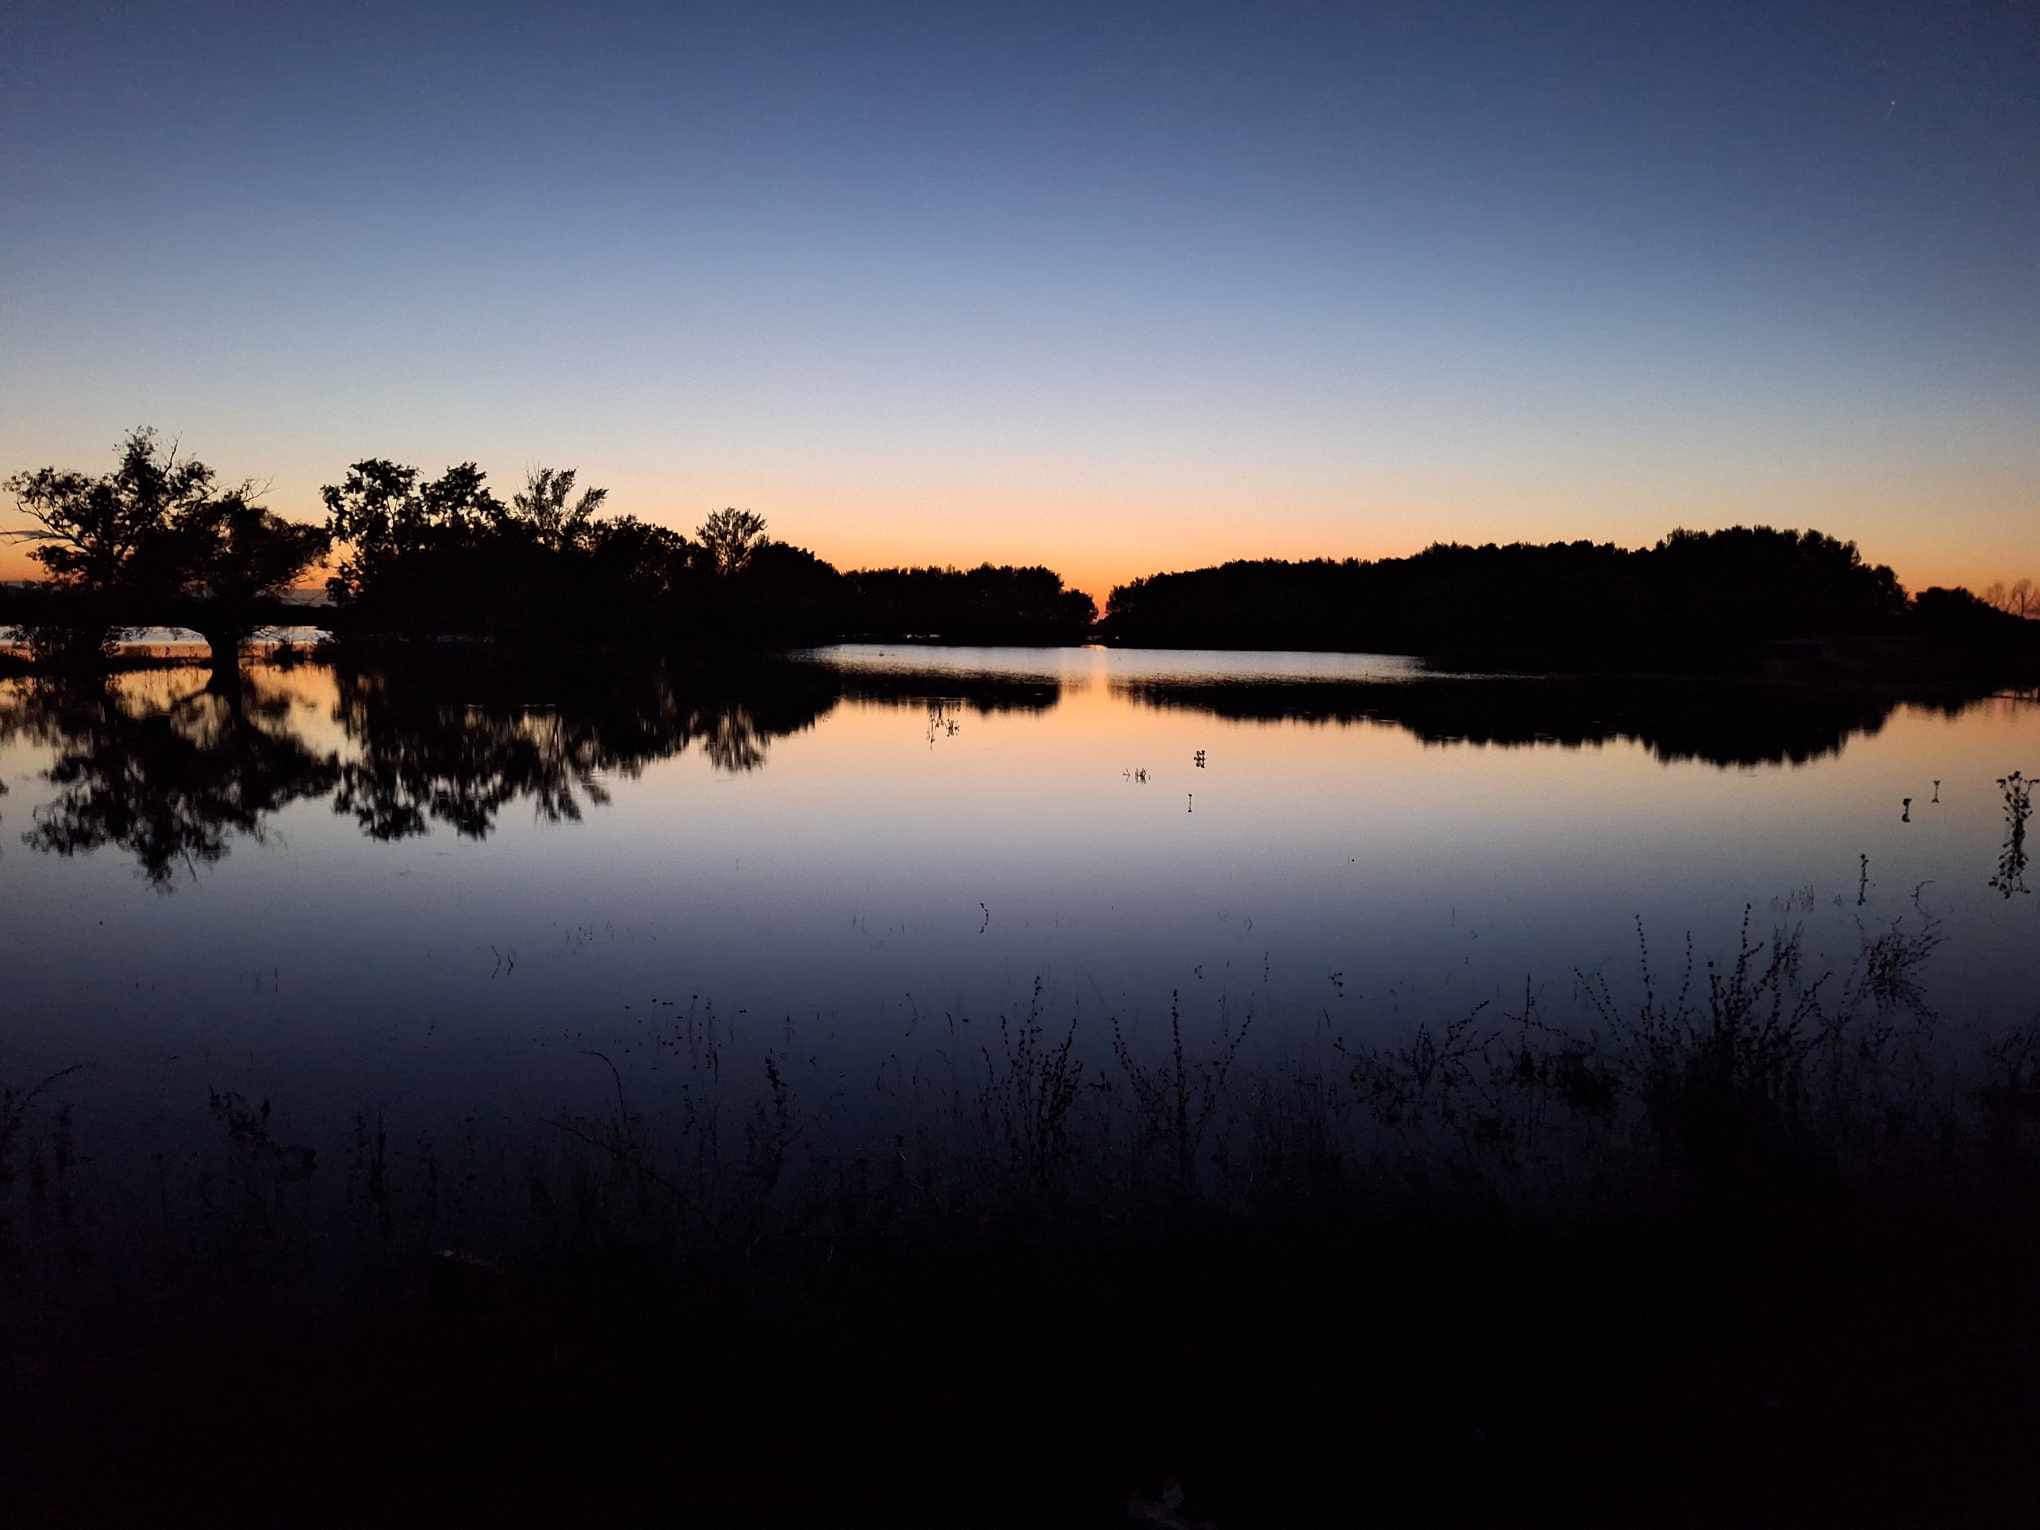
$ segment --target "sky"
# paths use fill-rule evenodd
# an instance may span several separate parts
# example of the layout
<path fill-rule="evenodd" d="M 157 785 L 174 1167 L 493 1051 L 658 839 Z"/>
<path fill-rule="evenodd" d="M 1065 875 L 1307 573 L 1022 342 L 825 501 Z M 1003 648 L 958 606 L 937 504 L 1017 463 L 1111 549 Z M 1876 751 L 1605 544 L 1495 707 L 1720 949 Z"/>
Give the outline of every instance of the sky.
<path fill-rule="evenodd" d="M 153 423 L 230 478 L 266 479 L 273 508 L 309 519 L 351 461 L 480 462 L 506 497 L 532 465 L 576 466 L 622 510 L 686 529 L 728 503 L 840 565 L 1044 562 L 1098 597 L 1133 575 L 1248 556 L 1394 556 L 1439 540 L 1653 540 L 1672 527 L 1771 522 L 1851 537 L 1913 587 L 2040 572 L 2040 2 L 1888 4 L 1075 4 L 402 5 L 8 0 L 0 9 L 0 469 L 107 465 L 127 428 Z M 0 551 L 0 578 L 27 573 L 19 551 Z"/>

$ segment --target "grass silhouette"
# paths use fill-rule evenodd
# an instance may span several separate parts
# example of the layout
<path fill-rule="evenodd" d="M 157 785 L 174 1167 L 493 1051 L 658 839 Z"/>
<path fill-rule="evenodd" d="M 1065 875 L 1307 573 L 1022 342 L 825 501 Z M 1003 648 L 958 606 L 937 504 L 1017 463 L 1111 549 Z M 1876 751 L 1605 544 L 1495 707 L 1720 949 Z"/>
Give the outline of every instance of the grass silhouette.
<path fill-rule="evenodd" d="M 171 1519 L 286 1481 L 331 1440 L 354 1454 L 358 1478 L 321 1508 L 342 1523 L 413 1472 L 438 1507 L 492 1502 L 508 1517 L 693 1508 L 738 1523 L 888 1512 L 900 1523 L 1119 1523 L 1144 1505 L 1223 1525 L 1280 1520 L 1358 1491 L 1378 1511 L 1427 1501 L 1462 1522 L 1620 1522 L 1675 1511 L 1700 1524 L 1951 1515 L 2022 1483 L 2015 1446 L 2034 1409 L 2016 1379 L 2037 1333 L 2030 1301 L 2040 1022 L 1969 1041 L 1945 1033 L 1925 994 L 1941 930 L 1918 905 L 1863 937 L 1846 970 L 1816 972 L 1794 925 L 1759 939 L 1748 911 L 1731 957 L 1660 962 L 1639 927 L 1635 982 L 1578 973 L 1567 1013 L 1527 996 L 1363 1045 L 1317 1027 L 1294 1055 L 1247 1044 L 1276 1018 L 1240 1012 L 1193 1023 L 1173 998 L 1162 1037 L 1027 1003 L 987 1020 L 949 1016 L 922 1053 L 896 1046 L 859 1087 L 809 1061 L 791 1028 L 762 1048 L 704 1001 L 663 1001 L 647 1021 L 657 1076 L 591 1050 L 592 1102 L 530 1122 L 406 1122 L 386 1105 L 360 1109 L 337 1152 L 315 1150 L 286 1106 L 213 1092 L 209 1149 L 158 1161 L 146 1187 L 95 1164 L 64 1112 L 65 1076 L 0 1096 L 0 1203 L 10 1351 L 42 1402 L 22 1432 L 24 1509 L 105 1518 L 177 1480 Z M 680 1477 L 631 1466 L 676 1437 L 694 1442 Z M 1761 1476 L 1771 1497 L 1756 1514 L 1732 1484 Z M 1354 1450 L 1389 1476 L 1353 1487 Z"/>

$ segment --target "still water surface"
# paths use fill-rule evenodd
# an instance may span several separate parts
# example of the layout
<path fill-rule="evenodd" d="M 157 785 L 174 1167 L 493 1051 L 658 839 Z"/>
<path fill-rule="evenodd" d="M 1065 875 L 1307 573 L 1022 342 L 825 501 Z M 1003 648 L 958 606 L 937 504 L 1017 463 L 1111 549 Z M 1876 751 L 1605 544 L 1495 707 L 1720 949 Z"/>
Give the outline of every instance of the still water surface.
<path fill-rule="evenodd" d="M 1949 937 L 1933 971 L 1933 999 L 1961 1024 L 2005 1025 L 2040 1010 L 2040 906 L 1999 873 L 2008 838 L 1998 776 L 2040 772 L 2040 704 L 2001 695 L 1939 706 L 1723 695 L 1428 676 L 1414 660 L 1376 656 L 850 646 L 738 680 L 558 677 L 256 666 L 238 691 L 209 691 L 204 670 L 151 670 L 82 693 L 0 685 L 0 912 L 8 955 L 0 1081 L 19 1082 L 82 1061 L 76 1108 L 103 1131 L 146 1140 L 218 1087 L 314 1109 L 541 1111 L 589 1085 L 588 1047 L 640 1072 L 657 1065 L 646 1027 L 693 1003 L 801 1057 L 819 1077 L 854 1078 L 886 1055 L 1026 1007 L 1038 980 L 1046 1012 L 1152 1036 L 1175 1002 L 1193 1027 L 1254 1013 L 1259 1046 L 1309 1033 L 1369 1039 L 1531 993 L 1562 1018 L 1580 968 L 1631 984 L 1640 918 L 1661 966 L 1674 968 L 1689 931 L 1702 957 L 1731 951 L 1746 904 L 1758 931 L 1799 923 L 1817 961 L 1845 968 L 1866 930 L 1930 909 Z"/>

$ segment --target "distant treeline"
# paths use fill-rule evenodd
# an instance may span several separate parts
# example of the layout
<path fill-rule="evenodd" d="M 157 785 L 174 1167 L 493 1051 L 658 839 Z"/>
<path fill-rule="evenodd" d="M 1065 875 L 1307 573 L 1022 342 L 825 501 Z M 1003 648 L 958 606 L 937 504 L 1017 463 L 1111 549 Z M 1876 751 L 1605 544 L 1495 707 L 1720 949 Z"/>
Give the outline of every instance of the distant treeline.
<path fill-rule="evenodd" d="M 223 489 L 211 469 L 140 429 L 122 442 L 115 471 L 100 476 L 49 467 L 7 479 L 19 521 L 0 535 L 31 545 L 46 579 L 0 598 L 0 621 L 25 625 L 40 658 L 92 658 L 121 627 L 176 624 L 202 633 L 219 662 L 230 662 L 254 627 L 311 615 L 290 602 L 323 561 L 332 569 L 318 621 L 346 638 L 472 636 L 517 646 L 619 646 L 663 650 L 707 643 L 780 648 L 845 636 L 940 637 L 954 641 L 1063 642 L 1085 638 L 1096 617 L 1093 601 L 1044 567 L 902 568 L 844 575 L 812 552 L 769 537 L 764 517 L 733 507 L 712 512 L 692 536 L 630 515 L 605 515 L 606 490 L 578 488 L 575 470 L 531 469 L 522 491 L 502 500 L 473 462 L 455 465 L 434 478 L 387 459 L 363 459 L 323 490 L 324 525 L 289 523 L 260 506 L 255 484 Z"/>
<path fill-rule="evenodd" d="M 1866 562 L 1855 545 L 1808 529 L 1677 530 L 1644 550 L 1591 542 L 1431 547 L 1407 559 L 1243 562 L 1140 579 L 1114 589 L 1102 629 L 1091 598 L 1043 567 L 911 568 L 842 572 L 810 551 L 769 537 L 763 516 L 729 507 L 711 513 L 692 534 L 606 510 L 606 490 L 579 487 L 574 469 L 535 468 L 506 502 L 471 461 L 428 478 L 415 467 L 370 457 L 322 490 L 324 524 L 288 522 L 262 507 L 255 483 L 224 487 L 206 465 L 139 429 L 121 443 L 114 471 L 101 475 L 45 467 L 6 479 L 17 519 L 0 537 L 29 544 L 46 577 L 34 590 L 0 590 L 0 622 L 23 625 L 42 660 L 93 659 L 120 628 L 169 624 L 198 630 L 227 664 L 256 626 L 303 621 L 302 583 L 324 568 L 329 602 L 314 619 L 345 639 L 471 637 L 522 648 L 562 646 L 666 652 L 697 646 L 784 648 L 848 637 L 1064 644 L 1094 637 L 1140 645 L 1385 651 L 1514 666 L 1742 668 L 1786 640 L 1919 639 L 1901 659 L 1925 670 L 1975 669 L 1966 656 L 1981 653 L 2028 670 L 2040 655 L 2032 582 L 1907 594 L 1890 567 Z"/>
<path fill-rule="evenodd" d="M 1037 642 L 1082 639 L 1096 618 L 1094 602 L 1042 567 L 931 568 L 843 573 L 810 551 L 769 537 L 764 517 L 732 508 L 715 511 L 690 535 L 631 516 L 601 516 L 604 490 L 575 491 L 574 471 L 532 470 L 524 490 L 506 504 L 489 491 L 479 470 L 466 463 L 427 483 L 411 468 L 373 459 L 355 465 L 341 484 L 324 489 L 328 534 L 343 555 L 328 591 L 356 631 L 399 633 L 449 632 L 523 641 L 628 641 L 655 646 L 715 641 L 779 647 L 855 635 Z"/>
<path fill-rule="evenodd" d="M 1855 545 L 1823 534 L 1758 526 L 1711 532 L 1675 530 L 1651 548 L 1630 550 L 1605 543 L 1434 545 L 1411 557 L 1379 560 L 1244 561 L 1140 579 L 1112 590 L 1102 631 L 1113 641 L 1139 645 L 1383 651 L 1491 659 L 1598 659 L 1616 667 L 1653 659 L 1683 662 L 1783 640 L 1921 633 L 1965 641 L 2033 643 L 2040 630 L 1962 590 L 1928 589 L 1911 600 L 1890 567 L 1866 562 Z"/>
<path fill-rule="evenodd" d="M 967 571 L 934 567 L 856 571 L 843 575 L 845 634 L 853 636 L 939 636 L 968 641 L 1030 641 L 1042 634 L 1055 634 L 1067 641 L 1085 641 L 1096 619 L 1096 606 L 1088 594 L 1064 588 L 1060 577 L 1047 568 L 995 567 L 987 564 Z"/>

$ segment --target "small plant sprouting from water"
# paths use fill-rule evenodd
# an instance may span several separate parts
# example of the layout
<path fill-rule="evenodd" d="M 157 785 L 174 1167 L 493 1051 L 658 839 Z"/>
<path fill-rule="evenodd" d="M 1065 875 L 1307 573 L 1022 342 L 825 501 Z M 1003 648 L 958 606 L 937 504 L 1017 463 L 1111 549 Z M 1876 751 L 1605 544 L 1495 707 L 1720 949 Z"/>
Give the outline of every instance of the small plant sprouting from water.
<path fill-rule="evenodd" d="M 1774 913 L 1810 912 L 1816 907 L 1818 900 L 1817 888 L 1810 882 L 1790 889 L 1787 893 L 1771 899 L 1770 906 Z"/>
<path fill-rule="evenodd" d="M 746 1167 L 762 1203 L 778 1185 L 785 1170 L 789 1151 L 804 1132 L 796 1095 L 786 1077 L 781 1059 L 768 1050 L 762 1059 L 767 1095 L 753 1103 L 751 1120 L 746 1124 Z"/>
<path fill-rule="evenodd" d="M 1042 981 L 1036 978 L 1025 1018 L 1016 1025 L 1003 1014 L 999 1017 L 1000 1056 L 995 1058 L 988 1044 L 979 1044 L 986 1077 L 978 1099 L 985 1146 L 999 1150 L 1020 1175 L 1026 1188 L 1037 1193 L 1054 1187 L 1070 1168 L 1070 1117 L 1078 1099 L 1085 1064 L 1073 1055 L 1077 1029 L 1074 1017 L 1059 1043 L 1050 1037 L 1042 1018 Z"/>
<path fill-rule="evenodd" d="M 219 1258 L 246 1268 L 279 1274 L 287 1267 L 301 1266 L 312 1254 L 308 1219 L 318 1155 L 312 1147 L 285 1142 L 276 1135 L 269 1099 L 253 1105 L 237 1091 L 209 1089 L 209 1112 L 225 1136 L 226 1155 L 222 1173 L 202 1169 L 198 1184 L 200 1203 L 213 1220 Z"/>
<path fill-rule="evenodd" d="M 2032 813 L 2032 789 L 2035 783 L 2016 770 L 1996 781 L 2002 795 L 2007 833 L 1994 875 L 1989 885 L 2007 899 L 2017 894 L 2029 894 L 2025 876 L 2029 860 L 2026 844 L 2027 825 Z"/>
<path fill-rule="evenodd" d="M 1179 991 L 1172 991 L 1170 1007 L 1170 1046 L 1167 1060 L 1156 1065 L 1141 1061 L 1128 1041 L 1116 1017 L 1112 1023 L 1112 1046 L 1133 1110 L 1133 1143 L 1137 1157 L 1159 1153 L 1166 1161 L 1179 1193 L 1189 1194 L 1195 1187 L 1204 1143 L 1212 1120 L 1225 1101 L 1228 1081 L 1254 1017 L 1250 1011 L 1235 1030 L 1227 1021 L 1221 1005 L 1218 1047 L 1212 1055 L 1192 1061 L 1185 1049 Z"/>
<path fill-rule="evenodd" d="M 54 1072 L 25 1089 L 0 1084 L 0 1275 L 4 1275 L 18 1254 L 18 1236 L 11 1201 L 25 1142 L 25 1165 L 30 1185 L 29 1206 L 31 1224 L 47 1220 L 45 1215 L 54 1209 L 56 1222 L 68 1232 L 73 1207 L 68 1179 L 76 1162 L 76 1149 L 69 1104 L 59 1106 L 47 1139 L 28 1130 L 36 1104 L 65 1079 L 81 1071 L 85 1065 L 78 1064 Z"/>
<path fill-rule="evenodd" d="M 32 1086 L 18 1089 L 12 1086 L 0 1085 L 0 1187 L 5 1187 L 11 1180 L 15 1150 L 35 1103 L 61 1081 L 81 1071 L 85 1065 L 76 1064 L 51 1074 Z"/>
<path fill-rule="evenodd" d="M 1918 922 L 1910 928 L 1903 916 L 1874 936 L 1864 930 L 1861 956 L 1849 979 L 1850 999 L 1867 995 L 1879 1014 L 1902 1009 L 1924 1019 L 1932 1017 L 1920 981 L 1927 960 L 1945 942 L 1938 922 L 1925 906 L 1924 895 L 1928 883 L 1921 883 L 1911 895 Z"/>

